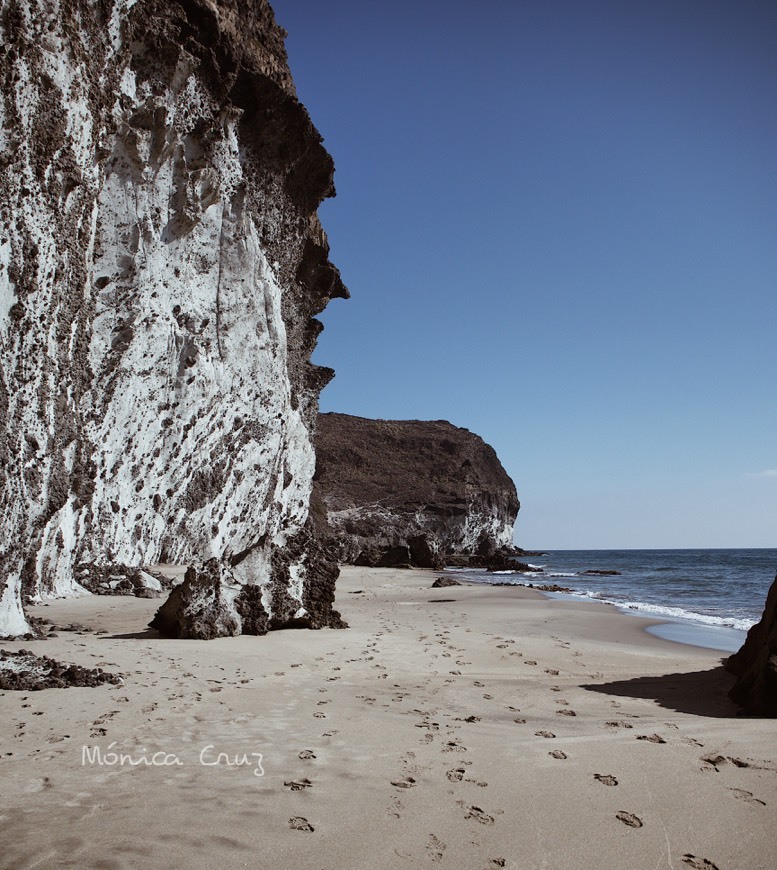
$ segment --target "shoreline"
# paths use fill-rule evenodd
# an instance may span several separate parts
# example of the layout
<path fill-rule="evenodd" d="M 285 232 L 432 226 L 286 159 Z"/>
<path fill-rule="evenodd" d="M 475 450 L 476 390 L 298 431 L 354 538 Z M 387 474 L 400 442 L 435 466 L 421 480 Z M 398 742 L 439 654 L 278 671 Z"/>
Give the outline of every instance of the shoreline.
<path fill-rule="evenodd" d="M 291 630 L 207 641 L 162 640 L 145 627 L 161 600 L 100 596 L 52 601 L 31 609 L 63 625 L 78 622 L 87 628 L 39 642 L 12 641 L 1 645 L 125 675 L 121 686 L 0 693 L 2 828 L 0 841 L 8 867 L 56 866 L 64 858 L 83 867 L 158 867 L 161 853 L 167 866 L 296 866 L 332 870 L 438 866 L 452 869 L 553 867 L 600 868 L 770 867 L 777 844 L 772 818 L 777 799 L 777 762 L 772 721 L 740 717 L 726 694 L 732 679 L 720 666 L 720 653 L 653 637 L 642 620 L 595 602 L 555 601 L 530 588 L 471 584 L 433 589 L 434 571 L 345 568 L 338 581 L 336 606 L 351 626 L 348 630 Z"/>
<path fill-rule="evenodd" d="M 612 599 L 595 597 L 585 593 L 566 588 L 554 590 L 543 588 L 543 584 L 521 580 L 514 583 L 485 579 L 474 579 L 457 574 L 468 569 L 445 569 L 446 573 L 464 583 L 478 585 L 505 586 L 519 586 L 537 591 L 552 600 L 563 601 L 580 601 L 610 606 L 623 615 L 634 616 L 641 620 L 651 622 L 644 628 L 649 632 L 668 641 L 732 654 L 738 651 L 744 643 L 749 629 L 705 622 L 703 617 L 696 618 L 691 614 L 684 616 L 656 613 Z M 750 627 L 760 621 L 756 618 Z M 495 572 L 501 574 L 510 572 Z"/>
<path fill-rule="evenodd" d="M 579 600 L 585 603 L 599 603 L 614 609 L 618 614 L 640 620 L 643 624 L 643 630 L 652 636 L 657 637 L 667 642 L 730 654 L 738 651 L 746 639 L 747 631 L 732 628 L 725 626 L 710 625 L 688 619 L 656 616 L 640 612 L 612 602 L 596 602 L 582 596 L 566 595 L 562 593 L 542 592 L 553 600 Z"/>

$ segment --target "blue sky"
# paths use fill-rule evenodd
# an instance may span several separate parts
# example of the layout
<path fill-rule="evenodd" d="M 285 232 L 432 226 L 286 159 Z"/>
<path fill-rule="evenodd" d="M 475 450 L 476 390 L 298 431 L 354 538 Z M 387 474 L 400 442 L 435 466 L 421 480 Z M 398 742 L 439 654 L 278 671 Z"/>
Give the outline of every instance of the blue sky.
<path fill-rule="evenodd" d="M 336 368 L 337 376 L 322 394 L 321 409 L 391 419 L 445 419 L 478 433 L 497 450 L 522 499 L 515 540 L 525 548 L 774 547 L 777 539 L 777 419 L 777 4 L 768 0 L 491 0 L 481 3 L 435 0 L 368 3 L 351 0 L 273 0 L 278 22 L 288 30 L 287 49 L 297 89 L 335 160 L 337 196 L 319 209 L 337 263 L 353 299 L 330 304 L 314 361 Z"/>

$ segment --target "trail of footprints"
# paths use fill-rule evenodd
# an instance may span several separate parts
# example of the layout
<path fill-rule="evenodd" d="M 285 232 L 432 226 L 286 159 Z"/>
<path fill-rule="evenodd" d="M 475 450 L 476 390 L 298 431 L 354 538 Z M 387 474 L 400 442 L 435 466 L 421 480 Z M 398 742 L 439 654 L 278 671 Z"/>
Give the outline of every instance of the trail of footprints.
<path fill-rule="evenodd" d="M 422 759 L 411 749 L 400 756 L 396 774 L 387 780 L 388 798 L 386 809 L 388 816 L 400 821 L 405 810 L 405 799 L 412 800 L 416 793 L 422 794 L 428 779 L 443 778 L 462 821 L 472 825 L 472 836 L 480 827 L 489 828 L 497 825 L 504 810 L 489 806 L 487 801 L 476 800 L 471 788 L 487 789 L 489 784 L 472 775 L 476 763 L 462 757 L 469 749 L 457 732 L 478 727 L 485 714 L 480 710 L 441 721 L 434 706 L 433 698 L 446 686 L 466 680 L 460 669 L 470 666 L 465 650 L 450 643 L 450 630 L 435 626 L 431 634 L 418 634 L 417 641 L 432 660 L 455 657 L 456 669 L 441 673 L 433 671 L 411 686 L 393 683 L 381 695 L 388 703 L 379 703 L 377 696 L 363 694 L 355 696 L 367 709 L 406 707 L 408 698 L 430 704 L 427 708 L 400 709 L 400 714 L 418 718 L 412 725 L 423 732 L 417 740 Z M 399 626 L 387 621 L 360 652 L 359 656 L 334 665 L 331 658 L 336 652 L 317 657 L 315 668 L 324 671 L 321 678 L 328 682 L 339 681 L 347 667 L 360 662 L 369 667 L 376 680 L 390 679 L 386 666 L 378 660 L 380 638 Z M 512 639 L 493 635 L 494 648 L 522 661 L 529 668 L 540 668 L 549 677 L 558 677 L 561 672 L 558 667 L 545 667 L 538 660 L 525 660 Z M 758 766 L 740 758 L 706 754 L 701 758 L 702 768 L 717 773 L 725 764 L 740 767 Z M 445 862 L 447 846 L 434 832 L 430 832 L 425 845 L 426 856 L 433 863 Z M 636 716 L 619 712 L 619 717 L 603 722 L 601 727 L 614 733 L 634 730 Z M 613 813 L 613 820 L 635 831 L 646 825 L 643 819 L 630 810 L 617 808 Z M 307 774 L 283 781 L 284 789 L 301 794 L 315 789 L 315 780 Z M 691 870 L 719 870 L 706 858 L 687 853 L 682 856 L 683 865 Z M 301 814 L 288 818 L 289 830 L 314 835 L 317 826 Z M 618 778 L 614 773 L 590 772 L 593 781 L 617 794 Z M 765 807 L 765 803 L 745 788 L 727 788 L 732 798 Z M 577 715 L 567 699 L 555 698 L 555 716 L 572 721 Z M 93 722 L 94 736 L 104 736 L 107 724 L 118 711 L 114 710 L 100 716 Z M 668 742 L 658 733 L 632 735 L 634 739 L 659 746 Z M 311 715 L 318 720 L 328 718 L 324 710 L 332 699 L 322 698 L 317 701 Z M 316 760 L 316 749 L 306 748 L 296 754 L 301 762 L 310 764 Z M 558 739 L 553 731 L 541 727 L 533 733 L 540 741 Z M 502 702 L 494 690 L 479 692 L 486 705 Z M 559 638 L 555 638 L 557 647 L 576 658 L 583 656 Z M 563 749 L 552 749 L 546 753 L 554 760 L 565 761 L 570 757 Z M 488 858 L 488 868 L 506 867 L 506 858 Z M 681 737 L 679 742 L 696 749 L 704 745 L 691 737 Z M 466 687 L 476 690 L 490 689 L 484 681 L 475 679 Z M 528 725 L 527 713 L 513 718 L 515 725 Z M 323 738 L 333 737 L 339 730 L 332 728 L 322 733 Z M 561 694 L 564 690 L 558 685 L 550 685 L 548 691 Z M 512 713 L 521 713 L 521 709 L 511 704 L 503 704 Z M 149 715 L 156 711 L 157 703 L 142 708 Z M 301 663 L 291 663 L 288 668 L 302 667 Z M 613 700 L 612 707 L 619 710 L 620 704 Z M 320 686 L 319 693 L 326 694 L 328 689 Z M 673 723 L 666 723 L 666 728 L 677 728 Z M 275 676 L 285 676 L 285 671 L 278 671 Z M 429 756 L 435 751 L 439 761 Z"/>

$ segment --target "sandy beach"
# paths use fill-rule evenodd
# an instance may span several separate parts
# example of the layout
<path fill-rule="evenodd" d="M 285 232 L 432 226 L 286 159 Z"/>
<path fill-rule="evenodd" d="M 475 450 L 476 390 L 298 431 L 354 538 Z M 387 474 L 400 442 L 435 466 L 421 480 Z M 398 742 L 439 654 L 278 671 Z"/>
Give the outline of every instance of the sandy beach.
<path fill-rule="evenodd" d="M 739 717 L 725 696 L 732 679 L 719 667 L 723 653 L 663 641 L 644 631 L 648 622 L 597 604 L 555 601 L 525 588 L 466 586 L 432 589 L 435 571 L 344 568 L 337 585 L 338 605 L 349 630 L 287 631 L 206 642 L 161 640 L 145 627 L 161 601 L 101 596 L 52 601 L 31 611 L 61 626 L 83 625 L 43 642 L 5 642 L 1 645 L 124 675 L 122 685 L 0 693 L 1 865 L 6 868 L 259 868 L 339 870 L 436 866 L 472 870 L 496 868 L 720 868 L 773 869 L 777 852 L 777 745 L 774 720 Z"/>

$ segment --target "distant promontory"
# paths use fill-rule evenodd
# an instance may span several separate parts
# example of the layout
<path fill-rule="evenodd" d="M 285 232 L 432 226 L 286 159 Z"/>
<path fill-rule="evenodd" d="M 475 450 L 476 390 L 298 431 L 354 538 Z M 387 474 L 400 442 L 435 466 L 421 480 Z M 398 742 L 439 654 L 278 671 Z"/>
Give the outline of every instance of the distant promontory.
<path fill-rule="evenodd" d="M 336 413 L 319 414 L 316 440 L 317 460 L 312 505 L 320 535 L 328 540 L 330 552 L 342 562 L 373 566 L 406 564 L 424 567 L 438 567 L 444 564 L 490 564 L 521 552 L 513 547 L 514 525 L 520 506 L 514 483 L 503 468 L 494 450 L 476 434 L 445 421 L 376 420 Z"/>

